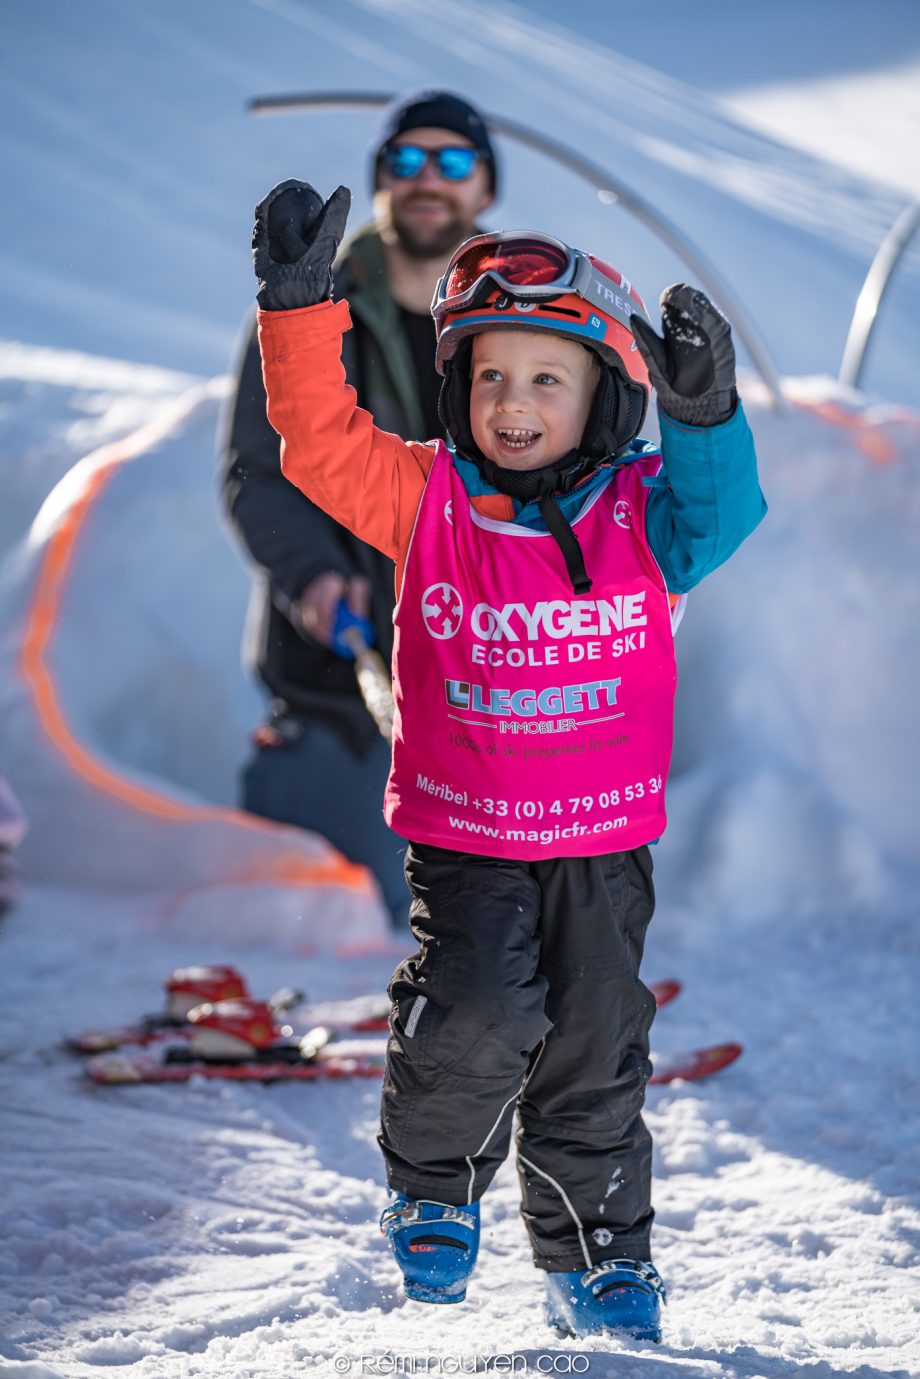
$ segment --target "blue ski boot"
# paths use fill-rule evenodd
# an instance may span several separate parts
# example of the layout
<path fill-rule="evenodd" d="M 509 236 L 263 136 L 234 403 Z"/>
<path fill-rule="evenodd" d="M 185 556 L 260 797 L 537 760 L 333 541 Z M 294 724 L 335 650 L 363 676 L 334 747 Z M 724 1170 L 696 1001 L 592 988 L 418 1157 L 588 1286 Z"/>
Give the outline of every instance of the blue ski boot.
<path fill-rule="evenodd" d="M 550 1326 L 575 1337 L 608 1332 L 639 1340 L 661 1341 L 660 1303 L 666 1301 L 666 1292 L 660 1276 L 651 1264 L 627 1259 L 604 1261 L 587 1271 L 547 1272 L 546 1320 Z"/>
<path fill-rule="evenodd" d="M 414 1200 L 397 1193 L 381 1215 L 380 1227 L 389 1242 L 403 1275 L 406 1294 L 411 1299 L 433 1303 L 455 1303 L 464 1301 L 468 1279 L 476 1260 L 479 1241 L 479 1203 L 458 1207 L 427 1200 Z"/>

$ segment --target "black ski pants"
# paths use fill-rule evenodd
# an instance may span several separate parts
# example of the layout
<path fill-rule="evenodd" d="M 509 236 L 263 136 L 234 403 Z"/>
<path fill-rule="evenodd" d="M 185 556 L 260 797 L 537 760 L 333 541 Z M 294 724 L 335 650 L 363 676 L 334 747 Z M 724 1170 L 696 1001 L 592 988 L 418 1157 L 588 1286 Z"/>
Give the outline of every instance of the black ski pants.
<path fill-rule="evenodd" d="M 596 857 L 517 863 L 411 843 L 405 863 L 411 895 L 410 922 L 419 951 L 399 965 L 389 987 L 392 1009 L 379 1138 L 390 1187 L 407 1195 L 459 1206 L 480 1199 L 509 1150 L 515 1108 L 518 1114 L 517 1153 L 524 1217 L 537 1267 L 552 1271 L 577 1270 L 616 1256 L 649 1260 L 651 1139 L 640 1114 L 650 1067 L 647 1042 L 656 1002 L 638 976 L 645 935 L 655 905 L 649 848 Z"/>

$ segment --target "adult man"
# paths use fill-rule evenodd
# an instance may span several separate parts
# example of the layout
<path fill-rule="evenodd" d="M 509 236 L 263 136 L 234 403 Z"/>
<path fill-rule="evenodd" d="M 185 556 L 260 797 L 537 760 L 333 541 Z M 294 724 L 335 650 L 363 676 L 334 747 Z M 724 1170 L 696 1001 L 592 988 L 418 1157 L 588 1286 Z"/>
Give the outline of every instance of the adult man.
<path fill-rule="evenodd" d="M 341 604 L 370 623 L 377 647 L 387 661 L 392 648 L 393 564 L 328 518 L 281 475 L 278 437 L 268 422 L 257 340 L 253 329 L 243 357 L 225 455 L 224 497 L 231 521 L 259 570 L 243 653 L 273 696 L 270 719 L 255 735 L 255 752 L 243 776 L 243 805 L 253 813 L 320 832 L 349 857 L 371 868 L 397 924 L 407 915 L 408 896 L 402 874 L 403 843 L 382 821 L 380 803 L 390 755 L 359 695 L 353 667 L 334 633 Z M 434 368 L 434 329 L 429 309 L 437 281 L 455 246 L 476 231 L 476 218 L 492 203 L 496 188 L 496 159 L 479 112 L 453 93 L 431 89 L 399 99 L 386 110 L 371 156 L 375 219 L 346 245 L 335 270 L 336 297 L 348 297 L 353 324 L 342 352 L 348 379 L 379 425 L 406 438 L 432 438 L 444 432 L 436 409 L 440 382 Z"/>

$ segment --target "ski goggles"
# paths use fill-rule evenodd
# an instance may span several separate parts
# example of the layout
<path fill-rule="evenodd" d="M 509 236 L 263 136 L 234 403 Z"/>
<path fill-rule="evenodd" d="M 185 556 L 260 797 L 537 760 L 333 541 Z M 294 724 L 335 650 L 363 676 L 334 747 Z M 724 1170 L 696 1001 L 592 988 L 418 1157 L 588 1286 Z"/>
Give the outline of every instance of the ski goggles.
<path fill-rule="evenodd" d="M 456 251 L 435 291 L 431 309 L 438 326 L 447 314 L 481 305 L 496 287 L 514 301 L 537 303 L 571 292 L 630 330 L 630 317 L 641 308 L 624 281 L 619 288 L 611 278 L 597 269 L 589 256 L 552 237 L 534 232 L 510 231 L 477 236 L 467 241 Z"/>
<path fill-rule="evenodd" d="M 392 176 L 399 180 L 411 180 L 420 176 L 424 168 L 432 161 L 436 164 L 439 175 L 447 181 L 463 181 L 471 176 L 481 155 L 480 149 L 458 146 L 446 146 L 430 149 L 409 143 L 392 143 L 384 146 L 379 156 L 381 162 Z"/>

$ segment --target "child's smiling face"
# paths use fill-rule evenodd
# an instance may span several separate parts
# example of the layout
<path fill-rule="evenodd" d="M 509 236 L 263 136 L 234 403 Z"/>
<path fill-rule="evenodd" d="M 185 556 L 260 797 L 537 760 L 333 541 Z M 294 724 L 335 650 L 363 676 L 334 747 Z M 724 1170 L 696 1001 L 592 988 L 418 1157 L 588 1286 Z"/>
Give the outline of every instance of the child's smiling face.
<path fill-rule="evenodd" d="M 599 377 L 600 365 L 592 351 L 553 333 L 516 328 L 491 329 L 474 336 L 472 346 L 470 418 L 473 437 L 481 452 L 495 463 L 508 469 L 529 470 L 553 463 L 580 444 Z"/>

